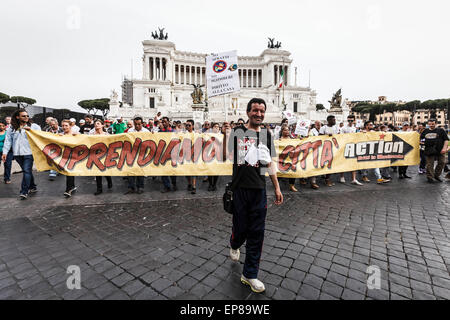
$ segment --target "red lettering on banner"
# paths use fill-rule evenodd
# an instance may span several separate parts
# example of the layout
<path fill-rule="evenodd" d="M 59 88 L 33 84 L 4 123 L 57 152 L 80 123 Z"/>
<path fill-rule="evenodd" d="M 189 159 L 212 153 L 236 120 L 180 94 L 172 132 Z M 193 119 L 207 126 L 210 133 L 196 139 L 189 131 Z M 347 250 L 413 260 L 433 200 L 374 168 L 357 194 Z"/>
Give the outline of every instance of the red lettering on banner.
<path fill-rule="evenodd" d="M 137 163 L 140 166 L 145 166 L 152 161 L 154 156 L 155 156 L 156 150 L 156 143 L 152 140 L 146 140 L 140 145 L 140 149 L 138 158 Z M 147 150 L 150 150 L 148 154 L 147 156 Z"/>
<path fill-rule="evenodd" d="M 58 165 L 60 168 L 64 169 L 64 168 L 69 160 L 70 160 L 70 156 L 72 152 L 72 148 L 66 146 L 63 153 L 62 157 Z"/>
<path fill-rule="evenodd" d="M 321 164 L 320 162 L 321 168 L 324 168 L 326 163 L 328 163 L 328 168 L 331 169 L 333 160 L 333 146 L 331 141 L 327 140 L 328 141 L 324 141 L 324 142 L 321 159 Z"/>
<path fill-rule="evenodd" d="M 177 166 L 176 160 L 177 159 L 172 157 L 173 150 L 176 146 L 180 145 L 181 141 L 178 139 L 172 139 L 169 143 L 160 161 L 160 164 L 165 165 L 165 164 L 170 158 L 172 166 L 175 167 Z"/>
<path fill-rule="evenodd" d="M 73 148 L 71 154 L 70 160 L 67 167 L 68 170 L 73 170 L 75 165 L 79 162 L 83 161 L 89 154 L 89 148 L 85 145 L 80 145 Z M 63 153 L 65 154 L 66 152 Z M 64 159 L 64 154 L 63 156 Z"/>
<path fill-rule="evenodd" d="M 192 143 L 191 139 L 187 138 L 185 139 L 183 139 L 179 153 L 177 159 L 177 163 L 183 164 L 185 160 L 189 160 L 189 162 L 192 158 L 193 151 L 192 148 Z"/>
<path fill-rule="evenodd" d="M 46 146 L 45 146 L 43 150 L 42 151 L 46 157 L 47 159 L 48 164 L 50 165 L 54 164 L 54 161 L 53 160 L 61 155 L 62 151 L 62 149 L 59 145 L 55 144 L 50 144 Z"/>
<path fill-rule="evenodd" d="M 98 143 L 90 147 L 89 157 L 86 166 L 89 170 L 90 169 L 94 166 L 92 165 L 95 164 L 99 170 L 103 171 L 105 170 L 105 166 L 101 163 L 101 159 L 105 156 L 108 150 L 107 146 L 103 143 Z"/>
<path fill-rule="evenodd" d="M 132 166 L 135 160 L 139 150 L 140 145 L 142 141 L 140 138 L 136 138 L 132 149 L 130 142 L 126 141 L 123 144 L 122 150 L 119 161 L 117 167 L 120 171 L 122 169 L 125 162 L 125 160 L 128 166 Z"/>
<path fill-rule="evenodd" d="M 195 163 L 197 163 L 202 153 L 202 151 L 204 143 L 204 139 L 202 137 L 198 137 L 194 144 L 194 148 L 192 157 L 192 161 Z"/>
<path fill-rule="evenodd" d="M 118 142 L 111 143 L 108 148 L 108 152 L 105 161 L 105 167 L 109 169 L 114 167 L 118 164 L 117 163 L 116 159 L 119 158 L 119 153 L 115 151 L 117 150 L 115 149 L 122 148 L 123 144 L 123 142 L 121 141 L 116 141 Z"/>
<path fill-rule="evenodd" d="M 154 158 L 154 165 L 157 166 L 158 166 L 160 162 L 161 156 L 164 150 L 166 145 L 166 141 L 161 139 L 158 144 L 157 151 L 156 149 L 156 154 Z"/>
<path fill-rule="evenodd" d="M 203 151 L 202 154 L 202 158 L 203 162 L 207 163 L 212 162 L 216 155 L 216 150 L 217 146 L 215 137 L 211 137 L 204 145 Z"/>
<path fill-rule="evenodd" d="M 289 171 L 289 170 L 292 166 L 292 164 L 291 163 L 287 163 L 284 161 L 288 158 L 289 154 L 295 150 L 295 147 L 294 147 L 290 145 L 290 146 L 285 147 L 282 151 L 279 156 L 278 166 L 280 171 L 285 172 Z"/>

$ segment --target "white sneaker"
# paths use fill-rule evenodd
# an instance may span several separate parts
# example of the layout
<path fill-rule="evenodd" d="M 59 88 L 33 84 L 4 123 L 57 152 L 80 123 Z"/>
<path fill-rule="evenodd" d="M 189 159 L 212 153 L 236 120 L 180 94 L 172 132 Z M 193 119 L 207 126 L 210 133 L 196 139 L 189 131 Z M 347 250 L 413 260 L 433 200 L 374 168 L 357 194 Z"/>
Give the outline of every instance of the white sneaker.
<path fill-rule="evenodd" d="M 357 180 L 355 180 L 351 182 L 353 183 L 351 184 L 359 186 L 363 186 L 364 185 Z"/>
<path fill-rule="evenodd" d="M 242 275 L 241 277 L 241 281 L 242 283 L 250 286 L 252 291 L 256 293 L 260 293 L 265 291 L 265 287 L 263 283 L 257 279 L 248 279 Z"/>
<path fill-rule="evenodd" d="M 240 251 L 239 249 L 235 250 L 234 251 L 231 247 L 230 250 L 230 256 L 231 260 L 236 262 L 239 261 L 240 255 Z"/>
<path fill-rule="evenodd" d="M 345 184 L 346 182 L 345 178 L 343 177 L 340 178 L 340 183 L 341 183 Z"/>

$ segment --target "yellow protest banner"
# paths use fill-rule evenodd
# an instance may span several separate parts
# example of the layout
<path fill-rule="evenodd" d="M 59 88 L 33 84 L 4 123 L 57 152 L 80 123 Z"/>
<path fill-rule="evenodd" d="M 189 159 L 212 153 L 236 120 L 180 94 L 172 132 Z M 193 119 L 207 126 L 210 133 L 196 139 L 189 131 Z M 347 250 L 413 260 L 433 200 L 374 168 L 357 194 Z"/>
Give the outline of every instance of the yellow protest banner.
<path fill-rule="evenodd" d="M 225 151 L 223 138 L 221 134 L 194 133 L 190 134 L 174 133 L 135 133 L 115 135 L 91 135 L 62 136 L 39 131 L 28 131 L 28 137 L 38 171 L 55 170 L 65 175 L 78 176 L 223 176 L 232 174 L 232 155 Z M 313 137 L 301 140 L 294 139 L 282 140 L 275 140 L 277 155 L 275 159 L 281 177 L 306 177 L 365 169 L 378 168 L 393 166 L 416 165 L 420 162 L 418 133 L 390 133 L 372 132 Z"/>

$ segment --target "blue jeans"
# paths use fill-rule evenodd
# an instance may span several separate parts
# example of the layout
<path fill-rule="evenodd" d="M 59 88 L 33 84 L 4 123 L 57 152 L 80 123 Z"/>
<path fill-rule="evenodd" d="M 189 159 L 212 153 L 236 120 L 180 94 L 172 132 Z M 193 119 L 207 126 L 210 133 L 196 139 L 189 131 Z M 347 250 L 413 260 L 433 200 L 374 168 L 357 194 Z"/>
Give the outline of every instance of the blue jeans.
<path fill-rule="evenodd" d="M 13 158 L 17 161 L 21 168 L 23 172 L 23 177 L 22 181 L 20 194 L 23 195 L 27 195 L 29 192 L 29 190 L 36 188 L 36 183 L 35 185 L 33 174 L 32 175 L 33 162 L 34 160 L 32 155 L 28 155 L 24 156 L 17 156 Z"/>
<path fill-rule="evenodd" d="M 13 155 L 13 151 L 11 149 L 7 155 L 7 156 L 6 160 L 4 164 L 4 181 L 10 181 L 11 179 L 12 162 L 14 157 Z"/>
<path fill-rule="evenodd" d="M 143 189 L 144 187 L 144 177 L 142 176 L 129 176 L 128 179 L 128 188 L 131 189 L 135 190 L 136 188 Z"/>
<path fill-rule="evenodd" d="M 171 175 L 170 180 L 168 176 L 162 176 L 162 181 L 165 189 L 170 189 L 171 187 L 171 182 L 174 187 L 176 186 L 176 176 L 172 176 Z"/>

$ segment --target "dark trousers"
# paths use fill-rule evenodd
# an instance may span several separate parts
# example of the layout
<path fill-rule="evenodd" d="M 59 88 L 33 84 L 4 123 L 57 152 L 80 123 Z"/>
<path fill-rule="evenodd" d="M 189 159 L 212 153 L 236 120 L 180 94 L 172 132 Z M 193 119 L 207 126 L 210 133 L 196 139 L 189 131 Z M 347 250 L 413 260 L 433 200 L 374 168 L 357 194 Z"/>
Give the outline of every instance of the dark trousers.
<path fill-rule="evenodd" d="M 73 176 L 66 176 L 66 192 L 67 192 L 75 188 L 75 177 Z"/>
<path fill-rule="evenodd" d="M 215 187 L 216 187 L 219 176 L 208 176 L 209 185 Z"/>
<path fill-rule="evenodd" d="M 131 189 L 135 190 L 136 188 L 143 189 L 144 187 L 144 177 L 142 176 L 132 176 L 128 177 L 128 188 Z"/>
<path fill-rule="evenodd" d="M 34 181 L 34 177 L 32 173 L 33 164 L 34 160 L 32 155 L 28 155 L 24 156 L 17 156 L 13 158 L 17 161 L 23 172 L 23 177 L 22 181 L 20 194 L 23 195 L 23 194 L 27 195 L 29 192 L 29 190 L 36 188 L 36 185 Z"/>
<path fill-rule="evenodd" d="M 249 279 L 256 279 L 258 274 L 261 255 L 264 237 L 265 227 L 265 220 L 267 212 L 267 198 L 265 189 L 246 189 L 238 188 L 233 194 L 233 222 L 232 233 L 230 241 L 231 248 L 236 250 L 242 246 L 246 241 L 246 254 L 243 272 L 244 276 Z"/>
<path fill-rule="evenodd" d="M 439 155 L 434 156 L 427 156 L 426 159 L 427 178 L 429 178 L 440 177 L 445 166 L 445 157 L 444 153 Z M 438 163 L 436 167 L 434 167 L 434 164 L 436 160 Z"/>
<path fill-rule="evenodd" d="M 7 155 L 6 162 L 5 160 L 4 167 L 4 181 L 10 181 L 11 179 L 12 162 L 14 157 L 13 152 L 14 151 L 10 150 Z"/>
<path fill-rule="evenodd" d="M 168 176 L 162 176 L 162 180 L 163 184 L 166 189 L 170 189 L 171 188 L 171 184 L 170 184 L 171 182 L 173 186 L 176 186 L 176 176 L 170 176 L 170 180 Z"/>
<path fill-rule="evenodd" d="M 96 178 L 97 190 L 102 190 L 102 176 L 97 176 Z M 106 178 L 108 184 L 108 188 L 111 188 L 112 186 L 112 178 L 109 176 L 104 177 Z"/>
<path fill-rule="evenodd" d="M 399 176 L 403 176 L 406 175 L 408 167 L 409 166 L 399 166 L 398 168 Z"/>
<path fill-rule="evenodd" d="M 295 178 L 289 178 L 289 185 L 295 185 Z"/>
<path fill-rule="evenodd" d="M 420 150 L 420 163 L 419 167 L 420 169 L 425 170 L 426 166 L 426 157 L 424 153 L 424 150 Z"/>

